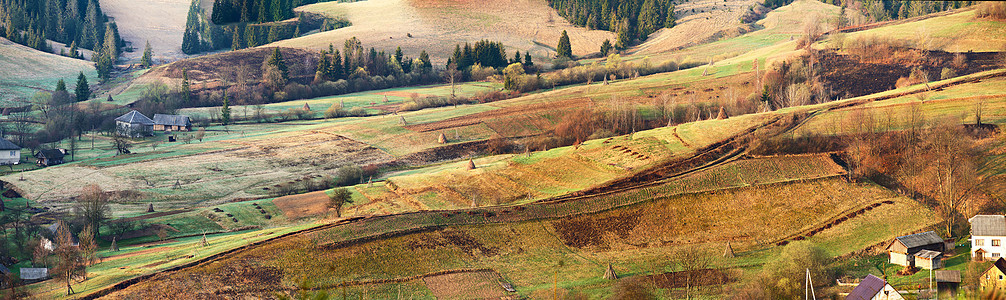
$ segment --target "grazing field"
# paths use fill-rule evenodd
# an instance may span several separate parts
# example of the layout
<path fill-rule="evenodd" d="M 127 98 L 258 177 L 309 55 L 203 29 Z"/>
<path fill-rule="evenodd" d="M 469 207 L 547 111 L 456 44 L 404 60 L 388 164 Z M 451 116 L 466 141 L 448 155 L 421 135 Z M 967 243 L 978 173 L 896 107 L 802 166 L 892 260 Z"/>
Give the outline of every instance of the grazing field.
<path fill-rule="evenodd" d="M 66 82 L 68 89 L 73 90 L 79 72 L 83 72 L 91 84 L 98 81 L 93 62 L 65 57 L 35 50 L 19 44 L 15 44 L 4 38 L 0 38 L 0 107 L 19 107 L 29 105 L 28 100 L 37 92 L 50 92 L 54 90 L 58 80 L 62 79 Z"/>
<path fill-rule="evenodd" d="M 610 283 L 599 278 L 609 262 L 619 274 L 659 274 L 668 267 L 666 257 L 684 246 L 717 251 L 729 240 L 734 247 L 737 258 L 715 260 L 715 266 L 730 268 L 760 264 L 779 250 L 763 243 L 832 217 L 847 208 L 882 199 L 894 199 L 899 205 L 881 206 L 852 221 L 841 224 L 811 238 L 816 242 L 835 244 L 828 250 L 830 255 L 845 254 L 919 228 L 932 213 L 916 204 L 875 185 L 851 184 L 839 178 L 773 185 L 763 188 L 744 188 L 708 193 L 661 197 L 618 209 L 557 219 L 478 225 L 456 225 L 370 241 L 338 243 L 345 238 L 353 239 L 360 235 L 336 232 L 353 228 L 387 228 L 376 223 L 340 226 L 273 242 L 222 259 L 213 264 L 162 275 L 110 295 L 108 299 L 117 299 L 129 294 L 156 297 L 166 290 L 205 295 L 222 292 L 227 283 L 239 278 L 247 282 L 239 288 L 226 288 L 235 295 L 262 296 L 264 291 L 296 291 L 301 278 L 312 278 L 307 285 L 313 289 L 344 291 L 352 295 L 367 293 L 368 297 L 394 297 L 399 285 L 408 284 L 416 275 L 431 280 L 427 274 L 451 270 L 489 268 L 514 285 L 519 294 L 538 298 L 550 292 L 555 269 L 564 287 L 590 291 L 593 297 L 606 297 Z M 878 229 L 877 225 L 887 227 L 849 242 L 844 235 Z M 899 215 L 904 222 L 890 223 L 882 220 L 893 214 Z M 441 288 L 433 284 L 432 294 L 447 293 Z M 524 212 L 509 212 L 514 216 L 531 213 L 533 206 Z M 799 196 L 800 202 L 788 201 Z"/>
<path fill-rule="evenodd" d="M 873 37 L 875 36 L 891 38 L 907 42 L 920 48 L 932 50 L 942 50 L 950 52 L 965 52 L 972 51 L 977 52 L 1006 51 L 1006 22 L 999 20 L 976 18 L 974 6 L 961 9 L 954 13 L 944 13 L 936 16 L 910 22 L 899 22 L 893 25 L 889 25 L 861 31 L 852 32 L 848 34 L 847 38 Z"/>
<path fill-rule="evenodd" d="M 186 19 L 191 1 L 179 0 L 136 1 L 126 0 L 100 0 L 100 4 L 104 12 L 116 22 L 122 39 L 130 43 L 135 50 L 131 52 L 122 52 L 121 59 L 129 63 L 139 63 L 142 56 L 146 42 L 150 42 L 155 63 L 169 62 L 189 57 L 181 52 L 182 37 L 184 33 Z"/>
<path fill-rule="evenodd" d="M 435 65 L 443 65 L 454 50 L 454 44 L 472 43 L 484 39 L 502 42 L 511 54 L 513 50 L 531 53 L 536 61 L 549 61 L 555 54 L 555 46 L 563 29 L 568 32 L 574 55 L 584 55 L 598 51 L 600 43 L 606 39 L 615 39 L 611 32 L 574 27 L 548 7 L 544 0 L 523 0 L 505 1 L 499 0 L 479 1 L 399 0 L 370 0 L 348 3 L 330 2 L 307 5 L 296 10 L 349 19 L 352 26 L 273 43 L 265 46 L 276 46 L 315 49 L 327 48 L 329 44 L 341 45 L 343 41 L 355 36 L 366 46 L 388 51 L 400 46 L 407 56 L 416 58 L 422 50 L 428 51 Z"/>

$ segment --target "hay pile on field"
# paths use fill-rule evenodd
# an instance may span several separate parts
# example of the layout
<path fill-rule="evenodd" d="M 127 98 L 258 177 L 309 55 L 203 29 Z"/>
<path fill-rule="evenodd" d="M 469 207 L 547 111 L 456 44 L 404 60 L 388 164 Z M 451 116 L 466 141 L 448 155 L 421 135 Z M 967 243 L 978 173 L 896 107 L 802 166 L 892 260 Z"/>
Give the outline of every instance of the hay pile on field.
<path fill-rule="evenodd" d="M 604 276 L 603 274 L 603 279 L 610 280 L 614 280 L 619 278 L 613 269 L 612 264 L 608 264 Z"/>

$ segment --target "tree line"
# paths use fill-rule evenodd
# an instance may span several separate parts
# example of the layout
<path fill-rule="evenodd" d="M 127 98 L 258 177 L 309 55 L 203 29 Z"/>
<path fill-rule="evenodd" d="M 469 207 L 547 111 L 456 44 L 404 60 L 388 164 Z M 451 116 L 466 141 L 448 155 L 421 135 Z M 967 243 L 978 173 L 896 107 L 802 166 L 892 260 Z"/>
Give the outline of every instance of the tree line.
<path fill-rule="evenodd" d="M 868 16 L 874 21 L 884 21 L 902 19 L 920 16 L 943 11 L 955 9 L 972 5 L 977 1 L 916 1 L 894 0 L 868 0 L 864 1 L 850 0 L 821 0 L 823 2 L 834 5 L 851 8 Z M 783 0 L 774 0 L 777 1 L 785 1 Z"/>
<path fill-rule="evenodd" d="M 183 36 L 182 51 L 187 54 L 195 54 L 214 50 L 227 49 L 235 50 L 254 47 L 282 40 L 298 37 L 310 31 L 317 30 L 326 31 L 349 26 L 349 21 L 341 19 L 332 19 L 321 15 L 309 13 L 293 13 L 292 7 L 286 8 L 280 19 L 265 18 L 263 22 L 256 18 L 244 19 L 234 22 L 217 22 L 214 18 L 220 18 L 216 8 L 210 16 L 199 6 L 198 0 L 194 0 L 190 6 L 187 18 L 185 32 Z M 226 9 L 229 2 L 219 0 L 214 4 Z M 285 7 L 283 3 L 295 3 L 296 1 L 279 2 L 278 7 Z M 296 20 L 288 22 L 276 22 L 288 19 L 297 16 Z M 301 2 L 297 5 L 309 4 Z M 271 2 L 270 5 L 277 5 Z"/>
<path fill-rule="evenodd" d="M 674 6 L 672 0 L 548 0 L 548 5 L 557 10 L 558 14 L 565 18 L 574 25 L 586 27 L 592 29 L 608 30 L 616 33 L 618 38 L 614 46 L 621 49 L 629 46 L 637 39 L 644 40 L 652 33 L 662 28 L 669 28 L 675 26 Z"/>
<path fill-rule="evenodd" d="M 107 74 L 118 57 L 118 50 L 126 44 L 120 37 L 115 23 L 109 21 L 107 16 L 102 12 L 98 0 L 0 0 L 0 36 L 17 43 L 45 52 L 54 52 L 46 40 L 53 40 L 70 46 L 71 50 L 67 55 L 74 58 L 81 58 L 78 49 L 88 49 L 96 52 L 92 60 L 99 63 L 99 73 L 103 78 L 107 78 Z"/>

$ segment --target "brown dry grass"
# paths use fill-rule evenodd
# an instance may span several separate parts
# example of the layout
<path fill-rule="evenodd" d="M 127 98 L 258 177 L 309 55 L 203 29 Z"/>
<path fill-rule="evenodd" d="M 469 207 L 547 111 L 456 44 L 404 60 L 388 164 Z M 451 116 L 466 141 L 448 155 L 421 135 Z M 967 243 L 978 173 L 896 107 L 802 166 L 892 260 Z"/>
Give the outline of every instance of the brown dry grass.
<path fill-rule="evenodd" d="M 292 219 L 321 215 L 329 212 L 328 204 L 329 198 L 325 191 L 318 191 L 308 193 L 279 197 L 273 200 L 273 204 L 279 208 L 287 218 Z"/>
<path fill-rule="evenodd" d="M 555 56 L 554 48 L 563 29 L 569 33 L 574 54 L 583 55 L 597 51 L 603 39 L 614 39 L 614 35 L 610 32 L 574 27 L 556 14 L 543 0 L 440 1 L 420 0 L 371 0 L 350 3 L 329 2 L 305 6 L 297 10 L 349 18 L 353 25 L 349 27 L 278 42 L 266 46 L 278 46 L 317 49 L 327 48 L 331 42 L 340 47 L 344 40 L 356 36 L 366 46 L 388 51 L 400 46 L 409 57 L 417 57 L 421 50 L 428 51 L 435 64 L 443 64 L 454 49 L 454 44 L 488 39 L 502 42 L 511 54 L 514 49 L 524 52 L 530 51 L 537 61 Z M 554 22 L 549 22 L 550 14 Z"/>
<path fill-rule="evenodd" d="M 466 272 L 426 277 L 422 279 L 426 285 L 438 299 L 498 299 L 506 295 L 497 281 L 499 276 L 490 272 Z"/>

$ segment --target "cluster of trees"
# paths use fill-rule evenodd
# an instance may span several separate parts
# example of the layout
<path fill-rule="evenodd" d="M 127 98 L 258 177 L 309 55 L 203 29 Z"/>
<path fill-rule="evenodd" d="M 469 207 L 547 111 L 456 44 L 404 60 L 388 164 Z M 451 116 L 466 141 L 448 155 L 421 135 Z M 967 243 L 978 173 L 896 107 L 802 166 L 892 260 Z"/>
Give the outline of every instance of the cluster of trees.
<path fill-rule="evenodd" d="M 16 43 L 22 44 L 42 51 L 51 52 L 50 46 L 46 43 L 46 39 L 78 47 L 97 51 L 107 46 L 105 40 L 107 30 L 112 30 L 115 37 L 116 48 L 124 46 L 123 42 L 119 39 L 117 29 L 106 25 L 108 19 L 101 9 L 98 0 L 0 0 L 0 35 Z"/>
<path fill-rule="evenodd" d="M 672 0 L 547 0 L 548 4 L 557 10 L 559 14 L 575 25 L 582 26 L 592 29 L 608 30 L 616 33 L 618 37 L 615 46 L 621 49 L 630 45 L 637 39 L 644 39 L 659 29 L 673 27 L 675 23 L 674 6 Z"/>
<path fill-rule="evenodd" d="M 210 20 L 217 15 L 218 10 L 213 11 L 214 16 L 209 16 L 201 7 L 198 1 L 193 1 L 189 10 L 182 47 L 183 53 L 192 54 L 222 49 L 230 49 L 235 50 L 253 47 L 300 36 L 305 32 L 317 29 L 324 31 L 348 26 L 350 22 L 340 19 L 331 19 L 321 15 L 306 13 L 297 13 L 297 20 L 284 22 L 260 21 L 256 18 L 236 22 L 229 22 L 221 23 Z M 287 9 L 291 18 L 294 11 Z M 290 1 L 282 1 L 282 3 L 294 3 Z M 219 3 L 228 1 L 216 1 Z"/>
<path fill-rule="evenodd" d="M 823 2 L 850 8 L 860 12 L 868 16 L 875 21 L 884 21 L 909 18 L 969 6 L 974 4 L 979 1 L 914 1 L 892 0 L 867 0 L 863 1 L 853 0 L 823 0 Z"/>
<path fill-rule="evenodd" d="M 234 23 L 265 23 L 285 20 L 294 17 L 293 8 L 304 5 L 320 2 L 316 0 L 215 0 L 211 19 L 213 23 L 220 25 Z"/>

